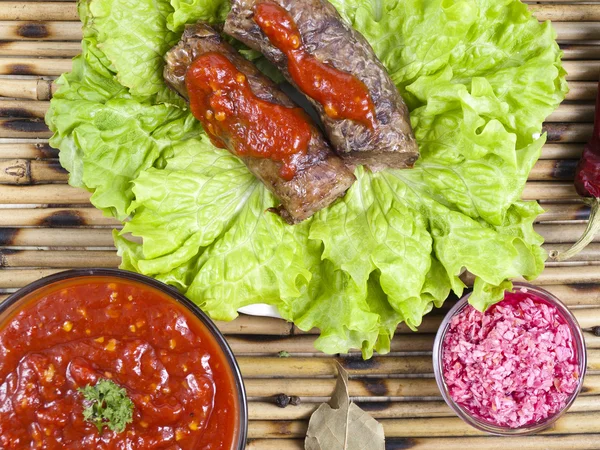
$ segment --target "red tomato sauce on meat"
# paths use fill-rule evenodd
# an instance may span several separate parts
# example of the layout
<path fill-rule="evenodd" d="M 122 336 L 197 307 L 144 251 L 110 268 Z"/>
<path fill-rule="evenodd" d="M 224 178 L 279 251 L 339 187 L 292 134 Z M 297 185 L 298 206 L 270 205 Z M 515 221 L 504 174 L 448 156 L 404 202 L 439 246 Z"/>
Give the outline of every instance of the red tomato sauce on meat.
<path fill-rule="evenodd" d="M 356 77 L 322 62 L 306 51 L 299 31 L 292 17 L 283 7 L 271 2 L 257 3 L 254 9 L 254 19 L 271 43 L 287 56 L 289 74 L 301 91 L 322 105 L 326 114 L 333 119 L 350 119 L 373 129 L 376 124 L 375 108 L 366 85 Z"/>
<path fill-rule="evenodd" d="M 249 156 L 283 162 L 279 175 L 285 180 L 289 181 L 295 176 L 296 170 L 293 160 L 295 155 L 306 153 L 311 137 L 311 127 L 305 114 L 301 108 L 290 108 L 260 99 L 252 91 L 246 77 L 222 54 L 210 52 L 199 56 L 190 66 L 186 74 L 186 84 L 192 113 L 201 122 L 214 145 L 221 148 L 227 148 L 239 156 Z"/>
<path fill-rule="evenodd" d="M 231 450 L 239 432 L 239 406 L 233 373 L 217 341 L 197 318 L 183 306 L 150 286 L 117 278 L 89 276 L 50 285 L 29 295 L 25 306 L 0 323 L 0 449 L 216 449 Z M 133 421 L 121 434 L 104 427 L 101 435 L 95 425 L 83 420 L 83 397 L 78 388 L 95 384 L 100 378 L 109 379 L 125 389 L 134 404 Z"/>

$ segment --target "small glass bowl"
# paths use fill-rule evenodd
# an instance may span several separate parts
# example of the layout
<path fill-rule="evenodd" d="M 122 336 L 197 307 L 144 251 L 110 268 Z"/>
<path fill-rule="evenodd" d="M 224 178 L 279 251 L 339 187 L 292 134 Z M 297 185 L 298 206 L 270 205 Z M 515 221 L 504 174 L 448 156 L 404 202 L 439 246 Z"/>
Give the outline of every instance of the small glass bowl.
<path fill-rule="evenodd" d="M 142 284 L 151 289 L 159 291 L 185 307 L 196 317 L 214 339 L 220 348 L 228 364 L 234 380 L 239 408 L 238 421 L 235 440 L 231 450 L 242 450 L 246 448 L 248 424 L 248 402 L 242 377 L 235 357 L 225 338 L 211 319 L 197 306 L 174 288 L 147 276 L 119 269 L 97 268 L 90 269 L 80 269 L 63 271 L 40 279 L 22 288 L 8 297 L 5 301 L 0 302 L 0 328 L 6 325 L 11 318 L 20 310 L 28 305 L 31 298 L 42 294 L 46 294 L 61 288 L 62 284 L 74 279 L 118 278 L 124 282 Z"/>
<path fill-rule="evenodd" d="M 433 365 L 436 382 L 444 400 L 456 414 L 468 424 L 481 431 L 492 434 L 505 436 L 534 434 L 550 426 L 568 410 L 582 389 L 587 363 L 587 356 L 584 338 L 580 326 L 572 313 L 557 297 L 545 290 L 527 283 L 514 282 L 514 291 L 525 289 L 539 299 L 556 308 L 570 328 L 572 333 L 577 356 L 580 376 L 577 387 L 560 411 L 540 422 L 516 428 L 499 426 L 475 417 L 452 399 L 443 375 L 443 343 L 453 317 L 461 313 L 468 304 L 468 299 L 471 293 L 467 294 L 461 298 L 445 317 L 439 328 L 435 338 L 433 350 Z"/>

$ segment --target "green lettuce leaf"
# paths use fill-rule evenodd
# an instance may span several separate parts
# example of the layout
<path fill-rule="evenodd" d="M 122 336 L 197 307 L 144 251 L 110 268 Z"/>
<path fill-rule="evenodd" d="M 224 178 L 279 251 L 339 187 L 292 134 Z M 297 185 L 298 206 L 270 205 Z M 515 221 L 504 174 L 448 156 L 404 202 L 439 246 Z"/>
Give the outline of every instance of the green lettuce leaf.
<path fill-rule="evenodd" d="M 154 105 L 140 102 L 134 98 L 112 98 L 103 103 L 74 98 L 68 99 L 61 96 L 59 91 L 52 101 L 52 113 L 49 117 L 48 124 L 55 133 L 50 145 L 65 147 L 66 152 L 61 155 L 61 161 L 67 169 L 71 168 L 74 177 L 71 184 L 84 185 L 93 192 L 91 200 L 96 207 L 107 211 L 119 219 L 125 219 L 133 195 L 131 181 L 136 178 L 141 171 L 152 166 L 161 155 L 169 154 L 173 145 L 179 138 L 199 131 L 199 126 L 187 112 L 162 104 Z M 66 137 L 68 145 L 61 144 Z"/>
<path fill-rule="evenodd" d="M 162 69 L 164 65 L 163 55 L 179 40 L 177 34 L 167 29 L 166 24 L 168 15 L 173 11 L 168 0 L 88 0 L 91 19 L 88 26 L 97 34 L 98 47 L 110 61 L 116 72 L 117 81 L 129 88 L 131 93 L 138 96 L 150 96 L 166 89 L 162 76 Z"/>
<path fill-rule="evenodd" d="M 278 203 L 262 185 L 254 185 L 253 191 L 245 203 L 236 222 L 245 225 L 232 227 L 201 256 L 202 264 L 186 294 L 217 318 L 223 320 L 230 320 L 236 317 L 238 307 L 256 303 L 265 303 L 277 306 L 283 300 L 300 296 L 298 285 L 310 280 L 312 274 L 304 265 L 304 253 L 307 247 L 308 222 L 294 227 L 287 226 L 276 214 L 264 213 Z"/>
<path fill-rule="evenodd" d="M 145 259 L 138 261 L 139 270 L 145 274 L 155 274 L 167 272 L 191 259 L 201 249 L 213 243 L 231 223 L 259 183 L 239 160 L 225 151 L 214 149 L 206 136 L 185 141 L 174 147 L 174 157 L 168 160 L 165 169 L 151 168 L 141 173 L 134 183 L 133 192 L 136 198 L 129 209 L 136 212 L 130 221 L 126 222 L 122 232 L 143 237 L 143 250 Z"/>
<path fill-rule="evenodd" d="M 222 22 L 230 4 L 222 0 L 141 0 L 90 0 L 78 3 L 84 34 L 81 56 L 75 58 L 72 72 L 62 76 L 46 120 L 54 133 L 51 144 L 60 148 L 60 161 L 70 173 L 70 184 L 93 191 L 92 203 L 126 222 L 123 231 L 113 233 L 123 268 L 143 273 L 176 287 L 216 319 L 232 320 L 241 306 L 267 302 L 303 330 L 320 329 L 315 347 L 329 353 L 342 353 L 357 347 L 366 359 L 376 352 L 386 353 L 400 321 L 417 329 L 424 314 L 441 305 L 451 291 L 461 296 L 465 287 L 461 277 L 466 270 L 475 276 L 471 304 L 481 310 L 500 300 L 514 277 L 534 278 L 543 270 L 545 257 L 540 236 L 533 231 L 533 222 L 542 209 L 536 203 L 519 200 L 528 175 L 539 155 L 546 136 L 540 134 L 543 120 L 563 100 L 567 89 L 554 31 L 549 23 L 539 24 L 518 0 L 332 0 L 342 16 L 368 39 L 407 102 L 422 156 L 413 169 L 373 173 L 357 168 L 357 180 L 345 197 L 301 224 L 290 227 L 268 210 L 278 202 L 238 159 L 212 146 L 184 105 L 162 82 L 163 55 L 176 41 L 185 24 L 199 20 Z M 261 56 L 233 42 L 248 59 L 255 60 L 270 76 L 278 76 Z"/>
<path fill-rule="evenodd" d="M 173 146 L 180 140 L 198 136 L 202 129 L 189 112 L 174 105 L 157 101 L 158 96 L 142 97 L 132 95 L 131 90 L 119 83 L 112 64 L 99 48 L 97 30 L 85 25 L 89 22 L 94 22 L 90 3 L 80 2 L 78 11 L 84 23 L 84 37 L 82 44 L 82 54 L 73 59 L 73 71 L 62 75 L 56 82 L 59 88 L 51 101 L 51 107 L 46 117 L 47 124 L 54 134 L 49 143 L 60 150 L 59 156 L 61 164 L 70 172 L 69 183 L 77 187 L 84 187 L 93 192 L 91 200 L 94 205 L 108 214 L 120 219 L 126 219 L 133 195 L 131 182 L 145 169 L 159 163 L 160 159 L 171 155 Z"/>
<path fill-rule="evenodd" d="M 203 21 L 211 23 L 217 23 L 224 22 L 226 16 L 230 9 L 230 2 L 223 0 L 171 0 L 173 11 L 167 18 L 167 27 L 171 30 L 181 34 L 185 25 L 199 21 Z"/>
<path fill-rule="evenodd" d="M 373 271 L 378 270 L 381 286 L 396 310 L 402 313 L 403 319 L 413 325 L 419 325 L 423 314 L 420 299 L 421 290 L 431 264 L 432 240 L 426 226 L 426 221 L 419 211 L 409 207 L 403 198 L 406 194 L 406 188 L 400 185 L 392 186 L 379 174 L 372 174 L 359 167 L 356 173 L 357 180 L 342 200 L 317 214 L 311 226 L 310 238 L 324 242 L 322 258 L 331 261 L 335 269 L 347 272 L 362 292 L 366 292 L 368 279 Z"/>

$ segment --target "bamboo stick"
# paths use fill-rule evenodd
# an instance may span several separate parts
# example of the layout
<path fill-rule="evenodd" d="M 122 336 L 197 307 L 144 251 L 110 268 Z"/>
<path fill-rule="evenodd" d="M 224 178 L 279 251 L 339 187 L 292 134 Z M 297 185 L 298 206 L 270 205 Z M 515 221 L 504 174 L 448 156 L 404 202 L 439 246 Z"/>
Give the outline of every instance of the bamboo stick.
<path fill-rule="evenodd" d="M 532 169 L 528 177 L 528 180 L 535 181 L 560 180 L 573 180 L 575 175 L 575 171 L 578 160 L 574 159 L 561 159 L 557 160 L 539 160 Z"/>
<path fill-rule="evenodd" d="M 77 247 L 113 247 L 112 230 L 108 229 L 64 228 L 23 228 L 19 229 L 11 228 L 4 228 L 0 230 L 0 244 L 6 246 Z"/>
<path fill-rule="evenodd" d="M 53 148 L 46 142 L 39 142 L 22 142 L 0 143 L 0 159 L 50 159 L 57 158 L 59 151 Z"/>
<path fill-rule="evenodd" d="M 81 41 L 82 37 L 81 24 L 79 21 L 66 22 L 58 21 L 0 21 L 0 40 L 5 41 L 28 39 L 39 40 L 70 41 Z"/>
<path fill-rule="evenodd" d="M 458 417 L 444 417 L 442 418 L 380 419 L 380 423 L 383 425 L 385 436 L 389 438 L 400 437 L 436 437 L 467 436 L 481 436 L 485 434 L 475 429 Z M 305 437 L 308 423 L 307 421 L 279 421 L 275 422 L 258 420 L 250 422 L 249 429 L 249 438 L 300 438 Z M 551 434 L 594 433 L 600 433 L 600 422 L 597 418 L 597 414 L 593 412 L 585 412 L 581 413 L 568 413 L 549 428 L 541 432 L 546 435 Z"/>
<path fill-rule="evenodd" d="M 600 71 L 600 61 L 563 61 L 563 68 L 567 71 L 566 80 L 589 81 L 596 80 Z"/>
<path fill-rule="evenodd" d="M 543 132 L 547 132 L 547 136 L 548 142 L 578 142 L 585 143 L 591 138 L 593 126 L 591 123 L 545 123 L 543 127 Z M 596 72 L 597 77 L 599 72 Z"/>
<path fill-rule="evenodd" d="M 0 117 L 27 118 L 43 118 L 45 115 L 49 107 L 49 102 L 45 101 L 34 101 L 12 100 L 0 101 Z"/>
<path fill-rule="evenodd" d="M 31 184 L 56 183 L 65 183 L 68 181 L 69 175 L 67 171 L 61 166 L 58 160 L 43 160 L 39 161 L 33 160 L 30 163 Z"/>
<path fill-rule="evenodd" d="M 579 308 L 571 310 L 577 320 L 581 328 L 585 329 L 589 329 L 600 325 L 600 309 L 596 308 Z M 594 350 L 594 354 L 590 354 L 589 363 L 589 368 L 595 367 L 593 370 L 599 370 L 595 368 L 600 368 L 600 354 Z"/>
<path fill-rule="evenodd" d="M 593 100 L 596 98 L 597 90 L 597 82 L 591 81 L 569 81 L 569 91 L 566 96 L 566 100 Z"/>
<path fill-rule="evenodd" d="M 109 227 L 113 228 L 122 226 L 120 222 L 113 218 L 104 216 L 101 211 L 95 208 L 38 208 L 32 209 L 17 208 L 13 209 L 0 209 L 0 227 L 45 227 L 54 228 L 77 227 Z"/>
<path fill-rule="evenodd" d="M 581 306 L 585 305 L 596 306 L 600 306 L 600 285 L 596 284 L 568 284 L 564 285 L 555 285 L 545 286 L 544 288 L 556 296 L 568 306 Z"/>
<path fill-rule="evenodd" d="M 550 200 L 554 201 L 579 199 L 579 197 L 575 190 L 574 185 L 569 182 L 555 182 L 533 181 L 527 183 L 523 191 L 522 198 L 525 200 Z"/>
<path fill-rule="evenodd" d="M 359 407 L 367 412 L 376 419 L 424 418 L 433 417 L 454 417 L 455 413 L 442 401 L 414 401 L 402 402 L 356 402 Z M 277 406 L 274 402 L 253 401 L 249 403 L 249 420 L 306 420 L 321 404 L 317 402 L 303 402 L 297 405 L 289 405 L 284 408 Z M 579 396 L 568 412 L 587 412 L 600 411 L 600 399 L 596 396 L 589 397 Z"/>
<path fill-rule="evenodd" d="M 410 419 L 381 419 L 386 436 L 393 437 L 429 437 L 438 436 L 442 437 L 451 436 L 475 436 L 484 434 L 469 425 L 457 417 L 450 418 Z M 600 421 L 596 412 L 584 412 L 582 413 L 568 413 L 549 428 L 540 433 L 544 434 L 600 433 Z M 297 436 L 293 433 L 300 432 L 298 437 L 305 436 L 299 422 L 293 422 L 294 424 L 283 434 L 287 436 Z M 261 427 L 267 423 L 262 421 L 257 423 L 253 423 L 255 432 L 268 431 Z"/>
<path fill-rule="evenodd" d="M 116 268 L 120 263 L 120 259 L 115 252 L 109 251 L 48 251 L 16 250 L 0 249 L 0 267 L 28 267 L 78 268 L 97 267 Z"/>
<path fill-rule="evenodd" d="M 267 438 L 275 438 L 279 439 L 284 438 L 302 438 L 306 435 L 308 423 L 307 421 L 279 421 L 275 422 L 267 421 L 253 421 L 249 423 L 248 430 L 248 439 Z M 387 432 L 385 436 L 389 436 Z"/>
<path fill-rule="evenodd" d="M 9 160 L 0 160 L 0 184 L 13 184 L 17 185 L 24 184 L 31 184 L 30 160 L 21 159 L 13 159 Z"/>
<path fill-rule="evenodd" d="M 536 224 L 534 228 L 536 232 L 543 236 L 546 244 L 569 243 L 575 242 L 585 229 L 586 225 L 585 223 L 578 223 L 576 224 Z M 600 242 L 600 236 L 596 236 L 593 242 Z"/>
<path fill-rule="evenodd" d="M 577 5 L 568 4 L 552 5 L 536 4 L 538 5 L 527 5 L 530 10 L 539 21 L 546 21 L 546 20 L 566 22 L 600 21 L 600 5 L 595 4 Z"/>
<path fill-rule="evenodd" d="M 223 334 L 234 335 L 265 335 L 284 336 L 292 334 L 292 324 L 281 319 L 266 317 L 258 317 L 240 314 L 235 320 L 230 322 L 214 321 Z"/>
<path fill-rule="evenodd" d="M 556 31 L 557 35 L 557 40 L 562 41 L 577 41 L 596 40 L 600 39 L 600 31 L 597 23 L 593 22 L 553 22 L 552 25 Z"/>
<path fill-rule="evenodd" d="M 0 96 L 12 98 L 39 100 L 48 100 L 58 87 L 58 86 L 50 80 L 28 79 L 15 79 L 3 78 L 0 83 Z"/>
<path fill-rule="evenodd" d="M 0 20 L 38 20 L 42 19 L 50 21 L 71 21 L 78 20 L 77 8 L 75 3 L 69 2 L 19 2 L 3 1 L 0 10 Z"/>
<path fill-rule="evenodd" d="M 66 183 L 68 179 L 68 174 L 61 166 L 57 160 L 39 160 L 17 159 L 4 160 L 0 159 L 0 183 L 5 184 L 27 185 L 28 184 L 39 184 L 53 182 L 59 182 Z"/>
<path fill-rule="evenodd" d="M 320 358 L 308 357 L 292 357 L 288 358 L 272 357 L 242 356 L 237 358 L 240 369 L 244 378 L 283 377 L 298 378 L 331 377 L 336 376 L 337 372 L 336 360 L 342 364 L 351 375 L 385 375 L 390 373 L 399 374 L 420 374 L 433 373 L 432 362 L 430 355 L 422 356 L 375 356 L 369 360 L 363 360 L 361 355 L 353 355 L 338 358 L 324 357 Z"/>
<path fill-rule="evenodd" d="M 33 75 L 58 76 L 65 72 L 71 71 L 72 65 L 72 60 L 63 58 L 38 58 L 16 57 L 0 57 L 0 75 Z"/>
<path fill-rule="evenodd" d="M 586 346 L 586 348 L 591 349 L 600 349 L 600 337 L 590 330 L 586 330 L 588 331 L 584 331 Z"/>
<path fill-rule="evenodd" d="M 578 220 L 588 220 L 590 210 L 588 206 L 582 203 L 565 204 L 557 203 L 544 203 L 540 206 L 546 211 L 536 218 L 539 221 L 555 221 Z"/>
<path fill-rule="evenodd" d="M 540 160 L 555 159 L 579 159 L 583 150 L 584 144 L 582 143 L 571 144 L 555 143 L 551 143 L 543 146 L 541 155 Z"/>
<path fill-rule="evenodd" d="M 600 59 L 600 46 L 596 45 L 591 45 L 565 44 L 561 44 L 560 47 L 563 52 L 562 60 L 591 60 Z"/>
<path fill-rule="evenodd" d="M 0 138 L 48 138 L 52 136 L 52 134 L 42 119 L 24 119 L 0 118 Z"/>
<path fill-rule="evenodd" d="M 593 450 L 597 450 L 597 445 L 600 434 L 571 434 L 553 436 L 545 435 L 527 436 L 506 438 L 489 436 L 477 437 L 423 438 L 394 438 L 386 439 L 387 444 L 393 449 L 428 450 L 463 450 L 467 449 L 488 450 L 510 450 L 514 449 L 525 450 Z M 254 440 L 252 450 L 270 450 L 276 448 L 290 450 L 302 450 L 304 446 L 303 439 L 293 440 L 286 439 L 268 440 Z M 270 443 L 264 441 L 275 442 L 281 447 L 271 447 Z"/>
<path fill-rule="evenodd" d="M 555 111 L 546 118 L 546 122 L 593 122 L 595 108 L 595 104 L 590 103 L 581 104 L 583 103 L 574 104 L 570 103 L 562 103 Z"/>
<path fill-rule="evenodd" d="M 597 450 L 597 444 L 600 434 L 571 434 L 551 436 L 543 435 L 505 438 L 489 436 L 479 437 L 415 438 L 386 438 L 386 444 L 388 449 L 419 450 L 463 450 L 467 449 L 486 450 L 505 450 L 509 449 L 530 450 L 566 450 Z M 304 450 L 304 439 L 268 439 L 268 438 L 249 439 L 246 450 Z"/>
<path fill-rule="evenodd" d="M 282 351 L 292 354 L 305 354 L 309 353 L 313 354 L 318 352 L 314 346 L 314 336 L 306 335 L 300 335 L 296 336 L 283 337 L 261 336 L 257 337 L 249 336 L 236 336 L 227 340 L 236 354 L 241 355 L 270 355 L 277 354 Z M 391 352 L 430 352 L 433 346 L 434 334 L 414 333 L 413 335 L 407 336 L 402 335 L 391 341 Z M 353 353 L 359 352 L 359 350 L 354 350 Z"/>
<path fill-rule="evenodd" d="M 65 42 L 55 41 L 5 41 L 0 44 L 0 56 L 24 56 L 47 57 L 60 57 L 71 58 L 81 53 L 81 44 L 76 41 Z M 593 53 L 584 49 L 579 51 L 572 49 L 565 52 L 564 58 L 567 59 L 571 55 L 577 58 L 584 59 L 592 59 Z"/>
<path fill-rule="evenodd" d="M 251 401 L 248 405 L 248 416 L 249 420 L 297 420 L 308 419 L 313 412 L 318 408 L 319 404 L 317 403 L 301 403 L 297 405 L 289 405 L 283 408 L 273 403 L 265 402 Z M 431 402 L 437 404 L 444 402 Z M 378 416 L 374 415 L 372 416 L 376 418 Z M 421 405 L 424 403 L 420 403 L 417 405 Z M 387 407 L 389 404 L 385 404 Z"/>
<path fill-rule="evenodd" d="M 388 418 L 433 417 L 454 417 L 453 411 L 443 401 L 427 401 L 425 402 L 358 402 L 356 404 L 364 410 L 369 412 L 371 416 L 377 419 Z M 313 412 L 321 405 L 317 402 L 304 402 L 297 405 L 289 405 L 284 408 L 278 406 L 274 403 L 264 402 L 255 402 L 249 402 L 249 420 L 301 420 L 308 419 Z M 596 400 L 590 406 L 592 411 L 600 409 L 600 401 Z M 590 397 L 582 397 L 582 399 L 590 399 Z"/>
<path fill-rule="evenodd" d="M 28 186 L 24 187 L 20 186 L 4 186 L 0 185 L 0 198 L 4 204 L 89 204 L 90 193 L 82 189 L 77 189 L 67 185 L 44 185 Z"/>
<path fill-rule="evenodd" d="M 304 439 L 259 439 L 249 439 L 246 446 L 246 450 L 304 450 Z"/>
<path fill-rule="evenodd" d="M 48 203 L 53 204 L 88 204 L 89 200 L 90 194 L 82 189 L 77 189 L 67 185 L 27 186 L 28 187 L 14 186 L 4 186 L 0 185 L 0 198 L 3 204 L 44 204 Z M 568 182 L 554 182 L 532 181 L 526 184 L 522 196 L 524 200 L 553 200 L 551 201 L 579 199 L 572 184 Z"/>
<path fill-rule="evenodd" d="M 441 399 L 435 378 L 388 378 L 350 379 L 348 385 L 349 394 L 355 401 L 361 398 L 376 399 L 380 401 L 389 400 L 399 400 L 407 398 L 430 398 Z M 264 378 L 260 379 L 252 378 L 245 378 L 244 382 L 247 394 L 250 399 L 272 397 L 281 393 L 291 396 L 300 396 L 303 400 L 307 397 L 329 398 L 333 392 L 336 380 L 332 378 L 292 379 Z"/>
<path fill-rule="evenodd" d="M 22 287 L 35 281 L 43 277 L 51 275 L 63 271 L 60 269 L 39 269 L 17 270 L 10 270 L 6 269 L 4 270 L 0 270 L 0 288 L 9 288 Z"/>

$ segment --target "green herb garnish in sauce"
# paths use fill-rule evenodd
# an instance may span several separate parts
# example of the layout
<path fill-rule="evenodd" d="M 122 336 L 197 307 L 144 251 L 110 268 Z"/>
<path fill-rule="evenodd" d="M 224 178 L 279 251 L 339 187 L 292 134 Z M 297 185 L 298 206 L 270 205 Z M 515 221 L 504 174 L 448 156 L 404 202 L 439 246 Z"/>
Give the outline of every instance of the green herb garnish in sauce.
<path fill-rule="evenodd" d="M 85 420 L 95 424 L 100 434 L 106 425 L 110 430 L 120 433 L 124 431 L 127 424 L 132 422 L 134 404 L 128 396 L 126 390 L 110 380 L 105 379 L 101 379 L 93 386 L 88 385 L 78 390 L 84 395 L 84 406 L 83 415 Z"/>

